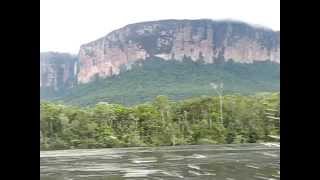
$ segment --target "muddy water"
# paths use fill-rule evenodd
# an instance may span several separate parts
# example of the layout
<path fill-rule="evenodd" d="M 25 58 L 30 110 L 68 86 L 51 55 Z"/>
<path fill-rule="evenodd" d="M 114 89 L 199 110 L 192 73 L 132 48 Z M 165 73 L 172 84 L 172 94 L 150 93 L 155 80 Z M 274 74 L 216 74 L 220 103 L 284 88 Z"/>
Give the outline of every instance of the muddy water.
<path fill-rule="evenodd" d="M 268 143 L 264 144 L 221 145 L 198 145 L 151 148 L 123 148 L 101 149 L 79 150 L 50 151 L 40 152 L 40 174 L 41 180 L 112 180 L 135 179 L 165 180 L 182 179 L 221 180 L 240 180 L 263 179 L 267 180 L 280 179 L 280 144 L 275 144 Z"/>

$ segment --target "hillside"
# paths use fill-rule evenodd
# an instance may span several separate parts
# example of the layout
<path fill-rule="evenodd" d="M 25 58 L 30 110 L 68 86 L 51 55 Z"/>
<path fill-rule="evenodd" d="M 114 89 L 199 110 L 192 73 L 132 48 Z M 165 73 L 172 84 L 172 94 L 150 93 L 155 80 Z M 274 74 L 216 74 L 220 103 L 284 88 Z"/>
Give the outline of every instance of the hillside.
<path fill-rule="evenodd" d="M 61 101 L 68 104 L 85 105 L 92 105 L 101 102 L 121 103 L 122 104 L 130 105 L 152 100 L 158 95 L 165 95 L 173 99 L 183 99 L 189 97 L 195 97 L 205 95 L 216 95 L 214 91 L 209 85 L 210 82 L 224 82 L 224 91 L 227 95 L 231 93 L 250 94 L 261 92 L 268 92 L 279 91 L 280 82 L 280 64 L 268 61 L 249 63 L 250 64 L 237 63 L 230 61 L 218 64 L 206 64 L 202 62 L 194 62 L 189 59 L 182 61 L 165 61 L 158 58 L 154 57 L 144 61 L 140 61 L 132 66 L 130 70 L 124 70 L 119 75 L 100 79 L 98 77 L 93 81 L 89 83 L 79 85 L 61 94 L 57 97 L 51 96 L 43 97 L 43 99 L 48 99 L 56 101 Z"/>

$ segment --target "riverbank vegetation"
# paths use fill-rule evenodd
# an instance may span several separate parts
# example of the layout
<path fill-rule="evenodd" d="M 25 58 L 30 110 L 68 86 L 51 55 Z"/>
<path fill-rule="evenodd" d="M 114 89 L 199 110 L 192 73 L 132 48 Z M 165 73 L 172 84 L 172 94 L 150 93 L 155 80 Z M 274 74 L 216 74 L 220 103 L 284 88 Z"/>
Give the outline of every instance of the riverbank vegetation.
<path fill-rule="evenodd" d="M 234 143 L 250 143 L 271 141 L 269 135 L 279 135 L 280 130 L 278 117 L 280 116 L 280 93 L 269 93 L 248 96 L 234 95 L 229 95 L 223 96 L 223 117 L 221 121 L 219 97 L 201 97 L 177 101 L 172 101 L 165 96 L 158 96 L 151 102 L 135 105 L 130 107 L 117 104 L 99 103 L 94 106 L 88 107 L 81 107 L 64 105 L 50 102 L 40 102 L 40 146 L 41 150 L 65 149 L 80 148 L 100 148 L 121 147 L 144 146 L 178 145 L 189 144 L 211 144 Z"/>

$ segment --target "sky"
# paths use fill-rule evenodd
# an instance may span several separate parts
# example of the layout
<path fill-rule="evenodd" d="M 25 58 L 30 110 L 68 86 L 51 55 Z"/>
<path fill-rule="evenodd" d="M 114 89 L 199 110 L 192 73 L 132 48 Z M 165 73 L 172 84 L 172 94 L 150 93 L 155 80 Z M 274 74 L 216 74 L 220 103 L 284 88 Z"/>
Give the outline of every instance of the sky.
<path fill-rule="evenodd" d="M 40 51 L 44 52 L 48 51 L 65 52 L 77 54 L 81 45 L 95 40 L 106 35 L 110 32 L 126 25 L 138 22 L 166 19 L 207 19 L 220 20 L 227 19 L 238 20 L 252 24 L 264 26 L 276 30 L 280 30 L 280 0 L 40 0 Z"/>

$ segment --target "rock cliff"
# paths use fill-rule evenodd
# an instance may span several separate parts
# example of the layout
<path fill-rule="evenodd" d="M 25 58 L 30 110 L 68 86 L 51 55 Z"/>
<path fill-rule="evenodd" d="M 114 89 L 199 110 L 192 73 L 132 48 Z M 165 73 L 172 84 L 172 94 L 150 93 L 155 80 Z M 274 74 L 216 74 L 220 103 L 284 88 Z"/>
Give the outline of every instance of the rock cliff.
<path fill-rule="evenodd" d="M 46 53 L 40 53 L 40 88 L 49 88 L 54 91 L 59 91 L 64 89 L 73 87 L 76 83 L 77 73 L 77 57 L 66 53 L 60 53 L 48 52 Z"/>
<path fill-rule="evenodd" d="M 266 28 L 252 26 L 242 22 L 228 21 L 196 20 L 163 20 L 161 21 L 145 22 L 141 23 L 131 24 L 110 33 L 104 37 L 97 40 L 81 46 L 79 53 L 79 72 L 77 75 L 78 83 L 85 83 L 89 82 L 95 77 L 105 77 L 119 74 L 122 68 L 129 68 L 132 63 L 145 60 L 149 57 L 155 56 L 160 57 L 165 60 L 176 60 L 180 61 L 186 58 L 196 61 L 202 61 L 206 63 L 219 63 L 225 61 L 231 60 L 242 63 L 251 63 L 255 61 L 264 61 L 269 60 L 275 62 L 280 63 L 280 33 Z M 52 84 L 52 81 L 42 83 Z"/>

